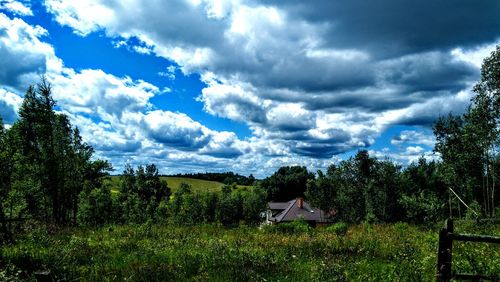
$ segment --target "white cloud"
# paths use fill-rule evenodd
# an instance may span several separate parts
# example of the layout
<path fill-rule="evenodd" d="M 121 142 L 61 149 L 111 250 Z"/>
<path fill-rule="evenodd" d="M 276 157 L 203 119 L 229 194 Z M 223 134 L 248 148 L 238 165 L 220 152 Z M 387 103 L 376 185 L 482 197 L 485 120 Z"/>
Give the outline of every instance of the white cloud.
<path fill-rule="evenodd" d="M 158 87 L 144 81 L 140 80 L 135 81 L 128 77 L 120 78 L 106 73 L 101 70 L 86 69 L 76 72 L 71 69 L 65 68 L 63 73 L 47 73 L 48 77 L 54 86 L 54 97 L 63 105 L 73 112 L 98 113 L 103 117 L 110 116 L 118 116 L 125 111 L 137 111 L 152 107 L 148 100 L 160 92 Z"/>
<path fill-rule="evenodd" d="M 420 144 L 425 145 L 429 147 L 433 147 L 435 143 L 435 138 L 433 134 L 422 132 L 424 131 L 409 130 L 405 130 L 401 132 L 396 136 L 391 139 L 391 144 L 398 146 L 410 144 Z"/>
<path fill-rule="evenodd" d="M 477 68 L 462 59 L 462 51 L 438 50 L 434 48 L 423 48 L 414 52 L 381 55 L 375 44 L 369 43 L 365 46 L 343 44 L 331 35 L 347 27 L 324 14 L 319 8 L 311 7 L 263 4 L 259 2 L 235 1 L 176 1 L 141 4 L 133 0 L 128 1 L 126 7 L 117 3 L 87 0 L 85 4 L 64 4 L 51 0 L 47 6 L 60 24 L 69 26 L 82 35 L 101 28 L 111 37 L 127 40 L 133 38 L 140 41 L 136 51 L 143 52 L 141 48 L 148 45 L 147 51 L 175 62 L 185 75 L 197 71 L 206 85 L 198 99 L 208 114 L 247 123 L 254 136 L 268 142 L 277 142 L 293 147 L 292 154 L 321 157 L 371 145 L 378 136 L 391 125 L 399 124 L 428 126 L 441 114 L 463 112 L 469 100 L 464 91 L 478 75 Z M 79 22 L 86 14 L 111 10 L 114 17 L 104 19 L 92 17 Z M 328 17 L 320 21 L 312 20 L 306 12 Z M 173 79 L 173 71 L 169 70 L 158 74 Z M 163 17 L 164 11 L 174 11 L 170 17 Z M 477 51 L 479 57 L 485 54 L 482 50 Z"/>
<path fill-rule="evenodd" d="M 478 76 L 478 63 L 491 49 L 491 37 L 468 43 L 455 34 L 467 31 L 468 26 L 462 29 L 450 24 L 457 32 L 445 33 L 438 27 L 437 34 L 445 35 L 429 41 L 421 40 L 427 31 L 419 29 L 427 24 L 408 26 L 405 18 L 398 12 L 357 9 L 344 11 L 338 3 L 323 3 L 313 6 L 306 3 L 295 3 L 227 0 L 119 1 L 89 0 L 75 1 L 47 0 L 45 6 L 59 24 L 71 27 L 77 35 L 84 36 L 96 31 L 103 31 L 114 43 L 116 48 L 124 46 L 130 51 L 164 57 L 175 64 L 158 74 L 174 80 L 177 69 L 186 74 L 197 73 L 206 85 L 198 97 L 206 112 L 212 115 L 245 123 L 252 130 L 252 137 L 240 141 L 234 133 L 213 131 L 183 114 L 157 110 L 150 103 L 151 98 L 165 91 L 143 81 L 114 76 L 98 70 L 73 70 L 65 67 L 55 55 L 52 47 L 40 40 L 43 30 L 37 35 L 32 27 L 19 20 L 16 24 L 33 36 L 24 43 L 33 45 L 23 51 L 20 42 L 8 38 L 9 58 L 26 58 L 18 69 L 4 68 L 5 75 L 0 69 L 0 82 L 13 91 L 40 73 L 48 73 L 61 106 L 74 113 L 84 113 L 103 121 L 124 140 L 128 138 L 141 144 L 145 156 L 136 159 L 177 156 L 188 164 L 189 159 L 212 164 L 221 156 L 232 156 L 237 169 L 249 169 L 259 164 L 294 163 L 321 162 L 309 165 L 320 167 L 335 154 L 369 146 L 390 126 L 399 124 L 429 126 L 438 115 L 463 112 L 471 96 L 469 89 Z M 432 140 L 414 134 L 418 141 L 401 135 L 400 153 L 414 156 L 420 148 L 431 146 Z M 342 4 L 352 8 L 361 5 L 356 2 Z M 401 25 L 414 32 L 401 33 Z M 183 136 L 174 136 L 173 132 L 183 132 Z M 118 144 L 120 138 L 108 137 Z M 371 28 L 360 28 L 369 22 Z M 359 19 L 360 23 L 353 23 L 351 19 Z M 175 150 L 175 144 L 184 151 Z M 203 155 L 194 157 L 195 152 Z"/>
<path fill-rule="evenodd" d="M 15 94 L 4 89 L 0 88 L 0 117 L 3 119 L 3 123 L 8 124 L 12 124 L 17 118 L 17 114 L 21 105 L 22 101 L 21 97 Z"/>
<path fill-rule="evenodd" d="M 387 159 L 391 161 L 395 162 L 401 165 L 406 165 L 417 162 L 422 157 L 429 161 L 435 160 L 439 160 L 440 158 L 439 154 L 435 153 L 430 150 L 426 150 L 421 147 L 417 146 L 408 146 L 408 147 L 395 151 L 388 148 L 384 148 L 381 150 L 370 150 L 368 151 L 370 155 L 376 157 L 380 159 Z"/>
<path fill-rule="evenodd" d="M 26 5 L 27 4 L 22 1 L 8 0 L 4 0 L 0 1 L 0 10 L 6 10 L 16 15 L 21 16 L 33 16 L 33 13 L 30 7 Z"/>
<path fill-rule="evenodd" d="M 496 46 L 498 42 L 489 44 L 479 46 L 472 48 L 467 49 L 459 47 L 452 50 L 450 54 L 457 59 L 471 64 L 480 69 L 484 59 L 484 58 L 488 57 L 493 50 L 494 52 Z"/>
<path fill-rule="evenodd" d="M 97 30 L 102 26 L 111 23 L 114 16 L 114 11 L 108 8 L 97 1 L 98 2 L 88 1 L 74 1 L 54 0 L 44 1 L 48 11 L 55 14 L 56 18 L 59 23 L 73 27 L 75 32 L 81 35 L 86 35 Z"/>
<path fill-rule="evenodd" d="M 53 94 L 61 111 L 69 116 L 73 124 L 79 127 L 84 140 L 92 145 L 96 150 L 97 156 L 111 160 L 119 170 L 127 160 L 138 163 L 156 161 L 173 167 L 176 160 L 161 160 L 170 156 L 177 156 L 184 153 L 189 155 L 194 160 L 205 160 L 199 165 L 219 162 L 224 158 L 234 158 L 250 150 L 248 143 L 240 140 L 233 132 L 214 131 L 195 121 L 185 114 L 153 109 L 150 99 L 170 89 L 160 91 L 158 87 L 142 80 L 134 80 L 128 77 L 118 77 L 97 69 L 84 69 L 78 71 L 65 67 L 61 59 L 55 56 L 53 47 L 40 39 L 47 34 L 41 27 L 33 27 L 19 19 L 11 19 L 0 13 L 0 22 L 7 32 L 0 39 L 4 47 L 0 52 L 3 58 L 8 55 L 11 60 L 20 61 L 24 60 L 29 67 L 19 70 L 9 64 L 3 64 L 4 77 L 9 76 L 20 83 L 10 85 L 2 83 L 0 89 L 0 107 L 2 116 L 9 124 L 17 118 L 17 112 L 22 101 L 21 94 L 29 84 L 38 81 L 37 73 L 33 72 L 33 68 L 42 70 L 53 87 Z M 222 161 L 219 168 L 226 167 Z M 167 69 L 174 72 L 176 67 Z M 194 158 L 197 153 L 201 156 Z"/>

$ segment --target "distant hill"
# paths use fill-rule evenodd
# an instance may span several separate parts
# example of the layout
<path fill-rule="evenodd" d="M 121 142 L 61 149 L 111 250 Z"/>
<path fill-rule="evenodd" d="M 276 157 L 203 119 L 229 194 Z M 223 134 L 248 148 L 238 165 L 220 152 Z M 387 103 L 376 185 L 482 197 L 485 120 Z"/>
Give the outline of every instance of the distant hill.
<path fill-rule="evenodd" d="M 251 173 L 249 177 L 235 173 L 231 172 L 215 173 L 205 172 L 207 173 L 190 173 L 171 175 L 167 175 L 167 177 L 176 177 L 196 179 L 204 180 L 213 181 L 219 182 L 225 184 L 230 184 L 235 183 L 239 185 L 249 186 L 254 185 L 256 180 L 254 176 Z"/>
<path fill-rule="evenodd" d="M 171 176 L 161 176 L 160 179 L 166 181 L 170 189 L 174 192 L 179 188 L 182 182 L 189 184 L 194 192 L 215 191 L 221 191 L 222 186 L 226 184 L 217 181 L 213 181 L 183 177 Z M 107 182 L 111 187 L 112 193 L 118 193 L 119 189 L 120 181 L 120 176 L 110 176 Z M 239 189 L 247 187 L 252 187 L 249 185 L 238 185 Z"/>

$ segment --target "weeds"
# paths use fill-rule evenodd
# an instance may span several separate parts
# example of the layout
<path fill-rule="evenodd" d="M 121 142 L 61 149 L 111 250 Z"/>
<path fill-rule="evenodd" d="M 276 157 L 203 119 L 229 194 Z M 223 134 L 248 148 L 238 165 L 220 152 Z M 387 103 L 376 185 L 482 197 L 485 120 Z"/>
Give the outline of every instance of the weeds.
<path fill-rule="evenodd" d="M 16 243 L 2 246 L 0 254 L 0 281 L 33 280 L 35 271 L 49 270 L 54 278 L 60 280 L 108 281 L 113 280 L 144 281 L 369 281 L 427 281 L 434 280 L 436 258 L 437 230 L 423 230 L 415 226 L 404 224 L 385 225 L 367 224 L 349 226 L 340 224 L 325 228 L 312 229 L 300 222 L 263 228 L 248 227 L 228 228 L 218 225 L 203 225 L 188 227 L 154 224 L 150 222 L 142 225 L 110 226 L 94 229 L 70 229 L 51 234 L 43 230 L 34 229 L 16 238 Z M 457 246 L 454 267 L 463 272 L 485 271 L 490 274 L 500 274 L 499 248 L 489 246 Z M 498 226 L 489 232 L 498 233 Z"/>

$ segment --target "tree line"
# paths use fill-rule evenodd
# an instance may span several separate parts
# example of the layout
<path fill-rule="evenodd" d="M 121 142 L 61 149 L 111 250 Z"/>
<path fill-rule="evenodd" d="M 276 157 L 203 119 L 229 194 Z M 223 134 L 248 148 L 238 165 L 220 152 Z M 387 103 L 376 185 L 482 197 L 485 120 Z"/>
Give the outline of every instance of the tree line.
<path fill-rule="evenodd" d="M 173 175 L 172 176 L 178 177 L 198 179 L 212 181 L 220 182 L 229 185 L 235 183 L 239 185 L 249 186 L 254 185 L 256 180 L 254 176 L 251 173 L 248 177 L 243 175 L 232 172 L 222 172 L 218 173 L 210 172 L 206 172 L 204 173 L 181 173 Z"/>

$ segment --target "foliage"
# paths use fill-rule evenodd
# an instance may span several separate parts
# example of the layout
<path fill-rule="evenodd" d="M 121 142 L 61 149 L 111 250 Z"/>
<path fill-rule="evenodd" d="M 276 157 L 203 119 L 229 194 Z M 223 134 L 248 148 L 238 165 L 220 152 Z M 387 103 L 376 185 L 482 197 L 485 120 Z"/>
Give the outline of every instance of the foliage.
<path fill-rule="evenodd" d="M 79 196 L 86 186 L 91 189 L 100 187 L 100 179 L 111 169 L 111 165 L 104 161 L 92 159 L 93 153 L 92 147 L 82 141 L 79 130 L 71 125 L 67 116 L 54 110 L 56 103 L 52 97 L 51 85 L 43 77 L 41 82 L 34 87 L 30 86 L 25 94 L 23 102 L 19 110 L 19 118 L 7 131 L 0 125 L 0 217 L 35 217 L 61 224 L 76 223 Z"/>
<path fill-rule="evenodd" d="M 235 183 L 239 185 L 248 186 L 254 185 L 256 180 L 254 176 L 251 173 L 248 177 L 235 173 L 231 172 L 215 173 L 211 173 L 205 172 L 207 173 L 193 173 L 177 174 L 173 176 L 184 178 L 188 178 L 206 180 L 211 181 L 220 182 L 227 185 L 230 184 Z"/>
<path fill-rule="evenodd" d="M 120 189 L 117 204 L 121 217 L 120 221 L 134 223 L 142 223 L 149 219 L 155 219 L 158 214 L 157 209 L 161 203 L 168 200 L 171 194 L 170 189 L 166 181 L 160 179 L 159 173 L 157 167 L 153 164 L 149 164 L 145 167 L 139 166 L 135 171 L 130 165 L 126 165 L 125 169 L 121 178 Z"/>
<path fill-rule="evenodd" d="M 307 182 L 312 179 L 314 179 L 314 174 L 308 172 L 306 167 L 296 166 L 288 166 L 280 168 L 272 175 L 266 178 L 260 182 L 260 186 L 267 192 L 267 199 L 270 201 L 288 201 L 294 198 L 304 196 L 304 192 L 306 191 Z"/>
<path fill-rule="evenodd" d="M 451 115 L 439 119 L 434 126 L 434 132 L 437 140 L 435 150 L 441 154 L 443 163 L 447 170 L 446 184 L 469 202 L 475 201 L 482 204 L 483 213 L 489 217 L 495 217 L 495 205 L 500 201 L 500 197 L 495 192 L 496 180 L 499 176 L 498 163 L 500 159 L 499 153 L 500 139 L 500 82 L 499 78 L 500 68 L 500 45 L 490 56 L 484 60 L 481 70 L 481 79 L 473 89 L 476 94 L 472 99 L 472 103 L 464 115 L 457 116 Z"/>
<path fill-rule="evenodd" d="M 112 217 L 113 209 L 113 205 L 110 191 L 108 187 L 102 187 L 100 188 L 96 188 L 89 190 L 84 190 L 80 193 L 79 198 L 77 218 L 78 223 L 84 225 L 96 226 L 104 224 L 110 222 Z"/>
<path fill-rule="evenodd" d="M 50 235 L 36 230 L 19 236 L 16 244 L 3 246 L 0 258 L 0 273 L 26 280 L 33 280 L 35 271 L 49 270 L 56 281 L 81 279 L 92 281 L 96 280 L 161 281 L 306 281 L 334 281 L 341 279 L 348 281 L 431 281 L 435 279 L 438 230 L 427 230 L 408 224 L 374 224 L 369 231 L 362 225 L 351 225 L 345 236 L 338 236 L 327 229 L 312 229 L 306 232 L 269 232 L 246 226 L 228 229 L 215 225 L 179 226 L 153 224 L 149 221 L 141 225 L 113 225 L 95 229 L 77 228 L 65 229 Z M 454 248 L 454 269 L 459 272 L 494 274 L 500 273 L 500 250 L 485 244 L 457 244 Z M 456 231 L 465 233 L 499 235 L 499 226 L 463 226 L 456 221 Z"/>
<path fill-rule="evenodd" d="M 341 222 L 330 225 L 325 229 L 329 231 L 330 232 L 332 232 L 340 236 L 342 236 L 346 235 L 348 229 L 348 225 L 345 223 Z"/>
<path fill-rule="evenodd" d="M 290 222 L 286 222 L 278 224 L 273 226 L 275 230 L 279 232 L 288 234 L 305 233 L 310 232 L 312 229 L 310 225 L 302 218 L 298 218 Z"/>

